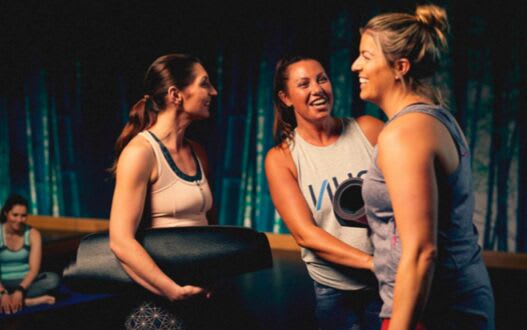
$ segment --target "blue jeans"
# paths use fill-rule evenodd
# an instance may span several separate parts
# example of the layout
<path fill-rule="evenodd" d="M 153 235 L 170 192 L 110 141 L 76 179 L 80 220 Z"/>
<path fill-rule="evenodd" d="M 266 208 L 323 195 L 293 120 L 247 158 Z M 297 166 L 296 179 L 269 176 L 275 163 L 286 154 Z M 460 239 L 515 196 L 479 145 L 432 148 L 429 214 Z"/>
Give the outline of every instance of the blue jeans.
<path fill-rule="evenodd" d="M 316 299 L 316 316 L 320 330 L 332 330 L 365 329 L 378 330 L 381 326 L 381 321 L 379 314 L 382 304 L 382 302 L 378 295 L 376 288 L 349 291 L 336 289 L 314 282 L 315 295 Z"/>

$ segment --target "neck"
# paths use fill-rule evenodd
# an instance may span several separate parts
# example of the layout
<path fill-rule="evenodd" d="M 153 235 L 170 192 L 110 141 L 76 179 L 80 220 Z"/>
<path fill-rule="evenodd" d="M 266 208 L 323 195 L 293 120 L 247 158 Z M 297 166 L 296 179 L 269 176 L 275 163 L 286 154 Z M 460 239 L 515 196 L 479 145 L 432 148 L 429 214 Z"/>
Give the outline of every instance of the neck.
<path fill-rule="evenodd" d="M 379 107 L 381 108 L 388 118 L 389 120 L 400 111 L 406 107 L 411 104 L 417 103 L 434 104 L 429 98 L 412 93 L 406 93 L 396 92 L 385 98 L 379 103 Z"/>
<path fill-rule="evenodd" d="M 22 229 L 18 231 L 17 231 L 10 227 L 12 226 L 7 225 L 4 223 L 2 227 L 4 228 L 6 236 L 7 235 L 20 235 L 23 231 L 24 226 Z"/>
<path fill-rule="evenodd" d="M 168 148 L 177 151 L 181 150 L 184 146 L 186 129 L 190 125 L 191 121 L 185 113 L 176 111 L 171 109 L 166 109 L 158 114 L 157 121 L 149 130 L 153 132 Z"/>
<path fill-rule="evenodd" d="M 330 144 L 334 142 L 336 138 L 340 135 L 341 125 L 339 124 L 339 120 L 333 117 L 326 117 L 323 121 L 319 122 L 309 122 L 304 120 L 300 118 L 297 118 L 297 132 L 301 135 L 303 139 L 312 144 L 322 146 Z"/>

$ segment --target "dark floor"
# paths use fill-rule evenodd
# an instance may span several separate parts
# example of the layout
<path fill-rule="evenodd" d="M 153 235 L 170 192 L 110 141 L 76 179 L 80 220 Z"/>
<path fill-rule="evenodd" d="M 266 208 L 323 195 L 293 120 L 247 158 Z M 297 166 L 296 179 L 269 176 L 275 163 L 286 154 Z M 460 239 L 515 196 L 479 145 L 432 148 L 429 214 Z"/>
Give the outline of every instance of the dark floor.
<path fill-rule="evenodd" d="M 202 318 L 214 320 L 214 325 L 206 328 L 220 330 L 252 329 L 271 330 L 312 330 L 316 329 L 313 313 L 314 303 L 312 283 L 300 258 L 299 252 L 273 251 L 274 267 L 268 269 L 242 275 L 234 278 L 218 288 L 216 296 L 207 307 L 208 313 L 204 313 Z M 63 307 L 43 312 L 12 317 L 7 320 L 0 321 L 0 329 L 12 330 L 57 329 L 123 329 L 125 317 L 137 303 L 134 298 L 128 295 L 122 295 Z M 500 269 L 489 269 L 490 274 L 495 293 L 497 329 L 519 329 L 527 312 L 527 271 L 519 271 Z M 72 258 L 71 254 L 59 252 L 70 250 L 75 243 L 64 241 L 55 247 L 54 258 L 44 259 L 46 270 L 60 270 Z"/>
<path fill-rule="evenodd" d="M 272 268 L 238 276 L 224 283 L 208 306 L 211 307 L 207 317 L 215 320 L 214 325 L 207 329 L 274 329 L 298 329 L 307 330 L 316 329 L 312 311 L 314 304 L 312 285 L 298 252 L 275 251 L 273 255 L 274 263 Z M 8 320 L 0 321 L 0 329 L 12 330 L 57 329 L 123 329 L 126 315 L 138 303 L 129 295 L 123 295 L 65 307 L 55 310 L 13 317 Z"/>

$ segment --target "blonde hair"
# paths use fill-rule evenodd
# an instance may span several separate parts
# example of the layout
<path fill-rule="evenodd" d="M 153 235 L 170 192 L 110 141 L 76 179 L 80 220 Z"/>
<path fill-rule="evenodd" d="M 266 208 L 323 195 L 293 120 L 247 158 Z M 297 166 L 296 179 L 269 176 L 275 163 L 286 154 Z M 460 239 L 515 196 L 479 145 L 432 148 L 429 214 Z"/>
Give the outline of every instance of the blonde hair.
<path fill-rule="evenodd" d="M 405 58 L 410 62 L 410 70 L 403 78 L 403 82 L 409 89 L 418 94 L 430 98 L 434 103 L 439 104 L 443 103 L 439 89 L 433 86 L 431 81 L 438 70 L 443 53 L 448 49 L 447 38 L 449 27 L 446 12 L 443 8 L 433 5 L 418 5 L 415 14 L 399 13 L 388 13 L 379 15 L 369 20 L 367 24 L 361 29 L 361 34 L 370 33 L 377 39 L 390 66 L 393 66 L 398 59 Z"/>

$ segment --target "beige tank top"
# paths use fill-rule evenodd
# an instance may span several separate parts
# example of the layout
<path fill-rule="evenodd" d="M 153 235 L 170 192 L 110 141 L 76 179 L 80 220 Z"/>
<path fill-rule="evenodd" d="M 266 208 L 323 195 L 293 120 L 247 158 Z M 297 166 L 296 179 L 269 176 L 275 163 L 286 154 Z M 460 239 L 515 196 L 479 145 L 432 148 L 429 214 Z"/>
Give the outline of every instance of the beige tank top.
<path fill-rule="evenodd" d="M 193 176 L 185 175 L 176 165 L 165 146 L 150 131 L 144 131 L 138 134 L 145 138 L 151 145 L 154 151 L 157 164 L 158 178 L 149 188 L 148 195 L 146 201 L 145 210 L 150 213 L 150 217 L 146 213 L 146 218 L 150 220 L 149 227 L 203 226 L 208 225 L 206 213 L 212 206 L 212 195 L 200 161 L 194 152 L 192 152 L 196 163 L 197 173 Z"/>

